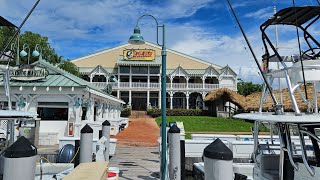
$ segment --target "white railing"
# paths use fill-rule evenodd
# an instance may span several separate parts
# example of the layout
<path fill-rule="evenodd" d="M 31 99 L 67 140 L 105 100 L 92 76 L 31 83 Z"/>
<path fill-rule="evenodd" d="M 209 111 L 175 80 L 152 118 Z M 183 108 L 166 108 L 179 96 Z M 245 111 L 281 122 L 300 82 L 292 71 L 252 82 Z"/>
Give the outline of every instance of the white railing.
<path fill-rule="evenodd" d="M 152 88 L 160 88 L 161 87 L 161 83 L 150 83 L 149 87 Z"/>
<path fill-rule="evenodd" d="M 107 83 L 108 82 L 92 82 L 93 85 L 97 87 L 102 89 L 102 88 L 106 87 Z"/>
<path fill-rule="evenodd" d="M 134 82 L 132 82 L 131 85 L 132 88 L 148 88 L 148 83 Z M 128 87 L 130 87 L 129 85 Z"/>
<path fill-rule="evenodd" d="M 166 86 L 168 90 L 175 89 L 180 89 L 178 90 L 185 89 L 200 89 L 204 90 L 209 91 L 220 88 L 228 88 L 232 90 L 237 90 L 236 87 L 236 86 L 228 84 L 203 84 L 205 85 L 204 89 L 202 83 L 189 83 L 187 88 L 187 84 L 185 83 L 172 83 L 172 85 L 169 83 L 167 83 Z M 120 88 L 135 88 L 152 89 L 160 89 L 161 87 L 161 83 L 149 83 L 149 85 L 148 87 L 148 83 L 142 82 L 131 82 L 131 87 L 130 86 L 130 82 L 119 82 Z M 101 89 L 105 87 L 109 83 L 105 82 L 92 82 L 92 84 Z M 118 87 L 118 83 L 112 82 L 110 83 L 114 89 L 117 89 Z"/>
<path fill-rule="evenodd" d="M 130 87 L 130 82 L 118 82 L 120 83 L 120 87 L 123 88 Z"/>
<path fill-rule="evenodd" d="M 172 89 L 186 89 L 187 88 L 187 84 L 185 83 L 172 83 Z"/>
<path fill-rule="evenodd" d="M 203 84 L 201 83 L 189 83 L 188 86 L 189 89 L 203 89 Z"/>
<path fill-rule="evenodd" d="M 215 89 L 219 88 L 219 84 L 205 84 L 205 89 Z"/>

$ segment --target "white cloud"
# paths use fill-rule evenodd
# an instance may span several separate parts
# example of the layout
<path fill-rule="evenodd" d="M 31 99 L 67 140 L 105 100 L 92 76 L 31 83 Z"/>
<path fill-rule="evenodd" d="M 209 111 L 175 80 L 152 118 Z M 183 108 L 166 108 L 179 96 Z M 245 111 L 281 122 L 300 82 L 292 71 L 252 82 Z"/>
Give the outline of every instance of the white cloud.
<path fill-rule="evenodd" d="M 58 53 L 67 58 L 89 54 L 95 52 L 99 49 L 108 48 L 127 41 L 128 37 L 132 34 L 133 28 L 139 16 L 146 13 L 152 14 L 158 19 L 160 24 L 165 23 L 167 28 L 167 47 L 197 57 L 222 66 L 229 65 L 238 73 L 240 66 L 242 70 L 241 78 L 255 82 L 260 81 L 255 64 L 250 53 L 245 49 L 246 45 L 240 31 L 233 34 L 218 33 L 213 25 L 208 30 L 208 27 L 196 20 L 181 24 L 174 21 L 175 19 L 190 17 L 203 8 L 218 6 L 218 1 L 214 0 L 182 0 L 162 2 L 156 2 L 151 5 L 145 1 L 133 0 L 97 0 L 93 1 L 89 0 L 65 0 L 61 1 L 41 1 L 31 17 L 27 22 L 23 30 L 33 31 L 49 37 L 52 45 Z M 23 4 L 16 0 L 0 0 L 1 3 L 0 10 L 3 16 L 18 25 L 22 20 L 34 3 L 34 0 L 25 0 Z M 143 20 L 141 23 L 141 31 L 145 39 L 152 42 L 156 42 L 155 23 L 149 20 Z M 259 59 L 262 53 L 261 49 L 262 45 L 258 28 L 253 31 L 248 31 L 249 39 Z M 243 15 L 248 18 L 265 18 L 272 14 L 272 7 L 268 7 Z M 234 5 L 241 8 L 248 5 L 247 1 L 242 2 Z M 69 56 L 65 56 L 66 51 Z"/>
<path fill-rule="evenodd" d="M 258 11 L 247 13 L 244 15 L 244 17 L 249 18 L 262 19 L 266 19 L 272 16 L 273 14 L 273 12 L 272 7 L 266 7 L 264 8 L 258 10 Z"/>
<path fill-rule="evenodd" d="M 261 83 L 261 79 L 258 75 L 258 69 L 249 50 L 241 34 L 236 33 L 234 36 L 223 35 L 218 33 L 211 33 L 199 27 L 195 27 L 187 25 L 180 27 L 170 28 L 178 33 L 179 29 L 183 29 L 183 31 L 179 33 L 179 37 L 175 37 L 174 42 L 171 47 L 172 49 L 189 54 L 196 57 L 201 58 L 210 62 L 218 65 L 223 66 L 229 65 L 238 74 L 241 67 L 242 71 L 239 77 L 247 81 L 251 81 Z M 249 37 L 250 42 L 253 47 L 258 59 L 261 59 L 262 52 L 261 49 L 262 45 L 259 38 L 259 33 L 250 33 L 248 37 Z"/>

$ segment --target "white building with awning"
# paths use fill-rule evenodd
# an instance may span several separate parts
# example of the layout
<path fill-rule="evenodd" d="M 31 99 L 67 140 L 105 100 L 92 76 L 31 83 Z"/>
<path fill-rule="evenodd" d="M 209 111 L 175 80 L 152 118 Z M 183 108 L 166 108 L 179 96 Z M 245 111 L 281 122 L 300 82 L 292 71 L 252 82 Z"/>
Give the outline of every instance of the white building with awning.
<path fill-rule="evenodd" d="M 102 122 L 108 120 L 119 119 L 122 107 L 125 102 L 92 85 L 86 81 L 67 72 L 47 62 L 41 60 L 31 64 L 31 68 L 22 70 L 17 68 L 11 68 L 11 77 L 10 81 L 12 105 L 15 110 L 34 112 L 37 113 L 40 120 L 39 131 L 39 145 L 47 145 L 58 144 L 58 139 L 62 137 L 79 137 L 80 130 L 85 124 L 89 124 L 94 130 L 94 138 L 98 138 Z M 7 109 L 7 99 L 5 95 L 3 76 L 0 76 L 0 109 Z M 40 73 L 44 71 L 46 73 Z"/>

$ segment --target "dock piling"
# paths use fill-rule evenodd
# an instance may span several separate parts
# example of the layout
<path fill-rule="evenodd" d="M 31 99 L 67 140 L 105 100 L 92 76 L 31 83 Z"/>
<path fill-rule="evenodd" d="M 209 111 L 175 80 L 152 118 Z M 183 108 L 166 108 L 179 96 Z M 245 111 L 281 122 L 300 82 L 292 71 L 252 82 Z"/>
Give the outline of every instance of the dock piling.
<path fill-rule="evenodd" d="M 93 129 L 87 124 L 81 129 L 80 142 L 80 163 L 88 162 L 92 162 L 92 158 L 93 136 Z"/>
<path fill-rule="evenodd" d="M 34 180 L 35 175 L 36 163 L 39 157 L 37 155 L 37 148 L 28 140 L 23 136 L 22 136 L 8 148 L 5 150 L 4 155 L 4 159 L 3 180 Z"/>
<path fill-rule="evenodd" d="M 205 180 L 233 180 L 233 155 L 231 150 L 218 138 L 214 141 L 204 149 L 204 168 Z"/>
<path fill-rule="evenodd" d="M 179 180 L 181 179 L 181 158 L 180 151 L 181 153 L 180 146 L 180 130 L 175 124 L 169 129 L 168 133 L 169 147 L 169 166 L 168 171 L 169 169 L 169 175 L 170 179 Z"/>
<path fill-rule="evenodd" d="M 106 161 L 109 162 L 109 158 L 110 144 L 110 122 L 107 120 L 105 120 L 102 124 L 102 136 L 104 136 L 107 140 L 105 142 L 105 151 L 104 156 Z"/>

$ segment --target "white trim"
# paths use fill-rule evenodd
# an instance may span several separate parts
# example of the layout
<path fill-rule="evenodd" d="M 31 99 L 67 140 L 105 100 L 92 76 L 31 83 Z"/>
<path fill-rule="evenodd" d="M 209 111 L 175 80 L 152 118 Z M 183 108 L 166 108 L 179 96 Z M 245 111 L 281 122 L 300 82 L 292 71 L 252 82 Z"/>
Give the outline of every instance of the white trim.
<path fill-rule="evenodd" d="M 94 53 L 90 54 L 86 56 L 83 56 L 77 59 L 71 60 L 71 62 L 75 62 L 78 61 L 92 57 L 102 54 L 106 53 L 107 52 L 108 52 L 122 48 L 126 47 L 127 46 L 131 44 L 127 43 L 122 45 L 114 47 L 113 47 L 109 49 L 104 50 Z"/>
<path fill-rule="evenodd" d="M 125 44 L 124 44 L 104 50 L 85 56 L 72 60 L 70 61 L 72 62 L 76 62 L 85 59 L 89 58 L 102 54 L 115 50 L 122 48 L 126 48 L 124 47 L 132 45 L 128 43 L 127 43 Z M 168 52 L 187 58 L 207 65 L 210 66 L 210 65 L 215 66 L 214 68 L 222 69 L 221 68 L 223 67 L 206 61 L 198 58 L 193 57 L 189 55 L 185 54 L 182 53 L 171 49 L 167 49 L 167 53 Z M 161 49 L 161 48 L 162 47 L 157 45 L 146 41 L 145 44 L 156 48 Z"/>
<path fill-rule="evenodd" d="M 126 104 L 125 102 L 121 100 L 116 98 L 109 95 L 104 94 L 98 91 L 88 88 L 87 87 L 87 91 L 98 96 L 111 100 L 122 104 Z"/>
<path fill-rule="evenodd" d="M 183 69 L 180 65 L 170 74 L 170 77 L 174 77 L 179 76 L 189 77 L 190 75 L 185 71 L 187 70 Z"/>
<path fill-rule="evenodd" d="M 210 65 L 215 66 L 220 69 L 223 67 L 215 64 L 213 64 L 211 63 L 201 59 L 188 55 L 174 50 L 168 48 L 166 49 L 168 53 L 169 52 L 170 52 L 177 55 L 187 58 L 191 59 L 196 61 L 210 66 Z M 161 48 L 162 47 L 157 45 L 146 41 L 145 44 L 161 49 Z"/>
<path fill-rule="evenodd" d="M 211 66 L 206 69 L 204 74 L 203 75 L 207 77 L 216 77 L 220 75 L 218 71 L 212 66 Z M 216 74 L 212 74 L 208 72 L 212 72 L 213 70 L 215 73 Z"/>

